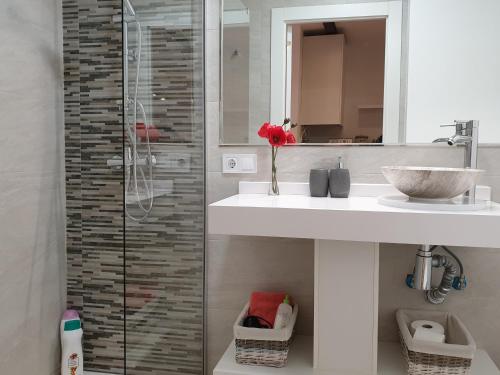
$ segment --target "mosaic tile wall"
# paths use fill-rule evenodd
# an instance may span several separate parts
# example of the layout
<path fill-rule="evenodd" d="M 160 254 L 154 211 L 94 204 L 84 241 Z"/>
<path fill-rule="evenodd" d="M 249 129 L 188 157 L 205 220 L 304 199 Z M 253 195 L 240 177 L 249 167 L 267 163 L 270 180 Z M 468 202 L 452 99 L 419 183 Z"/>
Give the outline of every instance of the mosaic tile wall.
<path fill-rule="evenodd" d="M 64 26 L 66 158 L 68 289 L 68 305 L 81 311 L 84 321 L 85 369 L 120 374 L 125 372 L 124 360 L 126 354 L 126 374 L 203 374 L 204 154 L 203 59 L 203 5 L 201 1 L 169 0 L 165 1 L 137 0 L 132 2 L 143 24 L 143 61 L 138 95 L 144 102 L 149 124 L 154 125 L 159 135 L 152 147 L 158 162 L 153 173 L 154 187 L 161 195 L 155 198 L 153 212 L 144 222 L 138 223 L 124 217 L 123 193 L 124 187 L 123 171 L 114 171 L 107 167 L 106 160 L 122 153 L 123 141 L 122 112 L 122 37 L 121 24 L 113 23 L 112 16 L 121 14 L 121 0 L 63 0 Z M 131 47 L 136 48 L 135 33 L 131 25 Z M 129 77 L 135 76 L 134 61 L 130 61 Z M 141 75 L 144 69 L 149 77 Z M 143 145 L 138 149 L 144 153 Z"/>

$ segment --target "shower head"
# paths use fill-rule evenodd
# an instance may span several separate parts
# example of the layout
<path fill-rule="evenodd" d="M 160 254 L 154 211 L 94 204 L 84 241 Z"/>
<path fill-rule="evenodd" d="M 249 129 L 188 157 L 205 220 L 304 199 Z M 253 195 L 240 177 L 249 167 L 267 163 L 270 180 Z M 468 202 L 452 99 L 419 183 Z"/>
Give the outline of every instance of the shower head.
<path fill-rule="evenodd" d="M 130 1 L 131 0 L 123 0 L 123 10 L 122 15 L 113 15 L 112 19 L 113 23 L 132 23 L 137 22 L 136 18 L 136 14 L 135 10 Z"/>
<path fill-rule="evenodd" d="M 124 8 L 128 13 L 128 15 L 134 17 L 136 14 L 134 9 L 130 1 L 131 0 L 123 0 L 123 4 Z"/>

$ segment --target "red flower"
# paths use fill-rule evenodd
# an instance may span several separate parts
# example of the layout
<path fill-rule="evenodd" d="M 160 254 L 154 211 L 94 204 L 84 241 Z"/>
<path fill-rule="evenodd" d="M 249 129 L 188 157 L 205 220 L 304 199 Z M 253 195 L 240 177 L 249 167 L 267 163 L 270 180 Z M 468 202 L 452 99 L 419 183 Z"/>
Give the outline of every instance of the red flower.
<path fill-rule="evenodd" d="M 293 133 L 289 131 L 287 131 L 286 134 L 286 140 L 288 144 L 294 144 L 296 143 L 296 139 Z"/>
<path fill-rule="evenodd" d="M 265 122 L 258 131 L 258 135 L 262 138 L 268 138 L 268 130 L 270 126 L 270 124 L 269 122 Z"/>
<path fill-rule="evenodd" d="M 287 136 L 282 126 L 269 126 L 267 130 L 268 134 L 268 139 L 270 144 L 275 147 L 279 147 L 287 143 Z"/>

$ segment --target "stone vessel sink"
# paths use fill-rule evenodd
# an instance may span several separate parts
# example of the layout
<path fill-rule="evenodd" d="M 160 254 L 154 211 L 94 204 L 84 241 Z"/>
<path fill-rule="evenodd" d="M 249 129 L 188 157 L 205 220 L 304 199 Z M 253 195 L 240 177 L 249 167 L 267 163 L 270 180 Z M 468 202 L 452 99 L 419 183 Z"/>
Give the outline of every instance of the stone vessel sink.
<path fill-rule="evenodd" d="M 385 166 L 381 168 L 383 174 L 388 181 L 402 193 L 414 199 L 437 199 L 442 200 L 451 199 L 464 193 L 476 184 L 480 176 L 484 171 L 479 169 L 459 168 L 416 167 L 408 166 Z"/>

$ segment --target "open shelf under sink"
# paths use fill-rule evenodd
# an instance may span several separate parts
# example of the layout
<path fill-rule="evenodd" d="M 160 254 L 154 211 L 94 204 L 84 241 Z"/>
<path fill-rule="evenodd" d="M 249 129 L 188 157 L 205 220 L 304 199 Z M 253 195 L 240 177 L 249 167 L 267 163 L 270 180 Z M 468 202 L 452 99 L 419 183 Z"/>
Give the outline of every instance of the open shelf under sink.
<path fill-rule="evenodd" d="M 235 347 L 233 341 L 229 346 L 214 370 L 213 375 L 320 375 L 320 371 L 315 371 L 312 366 L 313 360 L 313 338 L 310 336 L 296 336 L 290 350 L 288 362 L 287 366 L 282 368 L 274 368 L 259 366 L 238 365 L 235 360 Z M 395 342 L 380 342 L 378 348 L 378 375 L 406 375 L 407 373 L 404 360 L 402 356 L 400 343 Z M 499 371 L 487 353 L 482 350 L 478 350 L 472 364 L 472 370 L 470 375 L 500 375 Z"/>

